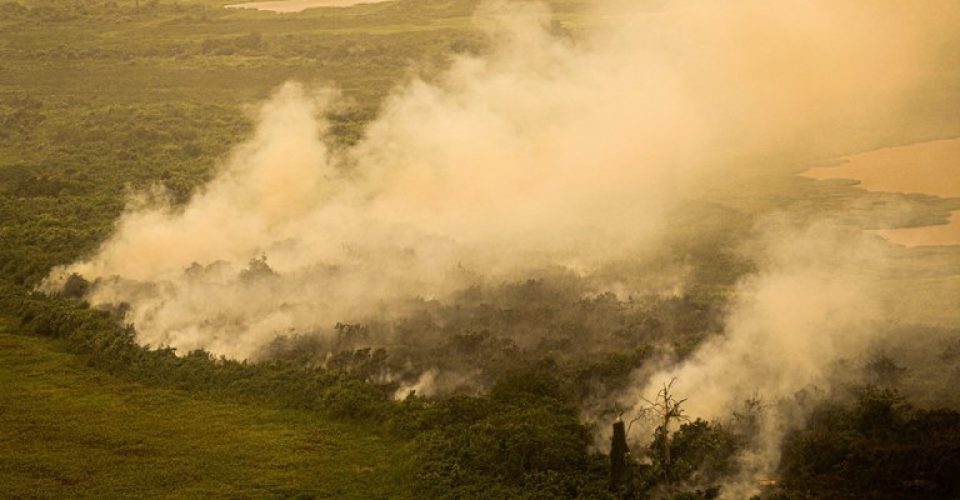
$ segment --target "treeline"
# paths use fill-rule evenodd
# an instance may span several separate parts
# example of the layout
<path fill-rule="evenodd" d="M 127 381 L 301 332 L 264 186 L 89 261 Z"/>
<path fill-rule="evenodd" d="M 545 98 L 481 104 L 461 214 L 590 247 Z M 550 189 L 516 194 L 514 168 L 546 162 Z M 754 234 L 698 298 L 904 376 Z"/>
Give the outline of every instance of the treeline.
<path fill-rule="evenodd" d="M 261 358 L 291 360 L 366 373 L 370 382 L 381 382 L 389 373 L 392 384 L 412 383 L 428 370 L 436 373 L 431 395 L 468 395 L 487 391 L 503 374 L 540 364 L 566 379 L 568 396 L 582 408 L 594 401 L 608 401 L 631 382 L 630 375 L 652 358 L 683 356 L 708 337 L 720 333 L 725 297 L 695 291 L 677 296 L 650 295 L 620 299 L 610 293 L 591 295 L 589 281 L 567 273 L 494 286 L 472 287 L 444 301 L 409 301 L 400 306 L 404 315 L 388 320 L 374 320 L 361 324 L 338 324 L 330 330 L 290 337 L 280 336 L 261 353 Z"/>
<path fill-rule="evenodd" d="M 68 350 L 86 359 L 89 365 L 126 379 L 150 385 L 180 389 L 217 398 L 314 411 L 337 418 L 364 422 L 412 441 L 421 457 L 418 480 L 424 491 L 446 497 L 479 495 L 484 492 L 499 491 L 506 496 L 521 496 L 524 491 L 532 492 L 549 483 L 568 492 L 603 491 L 604 467 L 587 467 L 603 458 L 588 455 L 589 432 L 580 422 L 577 412 L 548 372 L 508 375 L 488 396 L 426 401 L 413 396 L 402 402 L 392 402 L 389 392 L 348 373 L 281 361 L 254 363 L 217 359 L 201 350 L 179 356 L 170 348 L 152 349 L 136 344 L 133 327 L 122 325 L 119 313 L 91 308 L 82 302 L 27 293 L 15 286 L 1 284 L 0 305 L 4 313 L 17 316 L 24 332 L 60 339 Z"/>
<path fill-rule="evenodd" d="M 400 401 L 393 401 L 394 385 L 369 383 L 370 372 L 346 361 L 323 368 L 305 358 L 275 359 L 255 363 L 218 359 L 203 351 L 178 354 L 171 348 L 153 349 L 136 344 L 133 327 L 123 325 L 121 312 L 91 308 L 80 300 L 26 293 L 20 288 L 4 283 L 0 300 L 2 312 L 17 317 L 24 332 L 60 339 L 68 350 L 87 360 L 91 366 L 132 381 L 183 390 L 215 398 L 313 411 L 336 418 L 363 422 L 406 440 L 417 450 L 416 479 L 421 494 L 445 498 L 517 497 L 566 498 L 615 498 L 609 482 L 609 460 L 605 451 L 591 448 L 594 429 L 585 425 L 580 416 L 581 398 L 600 382 L 624 379 L 648 357 L 644 353 L 611 355 L 573 363 L 559 363 L 548 355 L 510 364 L 483 394 L 426 399 L 413 394 Z M 699 421 L 687 424 L 670 436 L 675 465 L 669 482 L 681 482 L 710 468 L 709 478 L 719 478 L 721 469 L 736 449 L 733 438 L 722 426 Z M 638 491 L 651 491 L 664 485 L 667 478 L 654 466 L 637 470 Z M 467 346 L 468 353 L 484 340 L 468 336 L 451 339 L 453 345 Z M 358 328 L 343 326 L 344 335 L 357 334 Z M 663 441 L 651 443 L 651 449 L 660 449 Z M 341 358 L 357 360 L 356 355 Z"/>
<path fill-rule="evenodd" d="M 335 418 L 361 422 L 406 440 L 417 452 L 416 481 L 420 493 L 439 498 L 577 498 L 657 497 L 662 498 L 711 498 L 721 494 L 723 483 L 738 472 L 737 456 L 758 437 L 757 413 L 744 412 L 726 422 L 684 421 L 667 433 L 658 425 L 646 448 L 631 450 L 628 480 L 610 484 L 610 458 L 603 443 L 594 448 L 591 436 L 596 432 L 580 418 L 583 393 L 600 382 L 617 380 L 648 359 L 645 354 L 598 357 L 577 362 L 559 362 L 550 355 L 509 365 L 483 394 L 426 399 L 413 394 L 400 401 L 392 400 L 396 385 L 371 383 L 369 365 L 353 362 L 378 358 L 369 348 L 361 357 L 344 350 L 339 360 L 324 368 L 306 358 L 274 359 L 254 363 L 218 359 L 203 351 L 178 354 L 171 348 L 153 349 L 136 344 L 133 327 L 123 325 L 120 312 L 95 309 L 78 300 L 34 294 L 7 283 L 0 285 L 0 307 L 5 314 L 16 316 L 25 332 L 59 339 L 66 348 L 97 368 L 132 381 L 188 391 L 220 399 L 313 411 Z M 960 467 L 960 413 L 950 410 L 916 410 L 892 390 L 870 386 L 856 386 L 849 397 L 828 398 L 818 405 L 806 426 L 790 435 L 784 445 L 779 485 L 766 487 L 763 498 L 951 498 L 960 493 L 960 482 L 954 472 Z M 462 337 L 449 341 L 459 345 L 483 343 L 482 339 Z M 359 335 L 358 328 L 342 325 L 344 335 Z M 666 438 L 670 455 L 663 453 Z"/>

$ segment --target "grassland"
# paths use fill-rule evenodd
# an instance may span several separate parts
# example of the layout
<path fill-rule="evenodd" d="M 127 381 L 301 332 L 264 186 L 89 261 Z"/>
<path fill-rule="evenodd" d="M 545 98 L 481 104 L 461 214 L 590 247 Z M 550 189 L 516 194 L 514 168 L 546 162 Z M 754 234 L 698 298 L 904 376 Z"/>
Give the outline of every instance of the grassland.
<path fill-rule="evenodd" d="M 314 413 L 217 402 L 178 391 L 159 389 L 126 382 L 85 366 L 77 356 L 62 352 L 55 340 L 18 335 L 5 318 L 0 326 L 0 452 L 0 496 L 63 498 L 175 497 L 179 498 L 304 496 L 322 498 L 377 498 L 410 496 L 403 464 L 410 463 L 405 447 L 364 427 L 325 420 Z"/>

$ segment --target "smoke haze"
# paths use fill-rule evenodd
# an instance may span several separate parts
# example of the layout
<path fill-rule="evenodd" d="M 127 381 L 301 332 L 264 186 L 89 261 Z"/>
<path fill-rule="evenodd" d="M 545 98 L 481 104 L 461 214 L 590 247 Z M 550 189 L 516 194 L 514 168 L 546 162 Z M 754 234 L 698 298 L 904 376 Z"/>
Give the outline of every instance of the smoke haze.
<path fill-rule="evenodd" d="M 181 353 L 200 348 L 233 358 L 252 358 L 280 334 L 327 332 L 335 323 L 401 316 L 405 298 L 441 299 L 472 285 L 522 279 L 533 270 L 556 267 L 591 277 L 609 264 L 671 251 L 664 243 L 677 232 L 711 231 L 707 222 L 677 228 L 670 217 L 692 200 L 751 191 L 749 180 L 775 169 L 786 172 L 807 160 L 865 147 L 899 134 L 905 107 L 929 81 L 937 50 L 954 34 L 960 4 L 881 1 L 676 1 L 651 8 L 628 1 L 597 6 L 599 25 L 571 37 L 555 33 L 548 8 L 536 3 L 491 2 L 476 12 L 477 24 L 493 41 L 492 52 L 479 56 L 455 55 L 442 75 L 409 80 L 388 98 L 358 145 L 334 148 L 324 116 L 337 106 L 337 91 L 295 82 L 285 84 L 258 110 L 256 132 L 223 161 L 215 178 L 183 206 L 170 206 L 159 191 L 133 199 L 111 236 L 91 258 L 54 271 L 45 286 L 54 291 L 71 272 L 97 281 L 88 298 L 94 304 L 129 303 L 128 315 L 142 344 L 173 346 Z M 772 400 L 824 382 L 831 364 L 868 345 L 873 325 L 882 320 L 873 291 L 886 263 L 879 241 L 822 223 L 789 228 L 771 223 L 752 230 L 750 258 L 759 271 L 740 281 L 733 293 L 724 335 L 705 342 L 684 363 L 641 378 L 622 398 L 628 403 L 674 376 L 691 415 L 720 418 L 755 391 Z M 684 274 L 672 269 L 658 281 L 670 290 L 682 284 Z M 419 393 L 439 375 L 427 370 L 414 387 Z M 617 295 L 636 293 L 626 276 Z"/>

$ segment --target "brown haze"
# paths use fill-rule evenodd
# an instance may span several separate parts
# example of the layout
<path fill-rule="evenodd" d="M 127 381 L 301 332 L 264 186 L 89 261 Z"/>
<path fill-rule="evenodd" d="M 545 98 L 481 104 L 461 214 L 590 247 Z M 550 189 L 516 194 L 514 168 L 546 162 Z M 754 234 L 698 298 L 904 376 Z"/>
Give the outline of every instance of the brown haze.
<path fill-rule="evenodd" d="M 902 111 L 930 77 L 934 55 L 958 24 L 956 2 L 815 1 L 665 2 L 654 11 L 641 1 L 604 4 L 602 28 L 570 38 L 551 34 L 549 10 L 538 4 L 495 2 L 481 7 L 476 20 L 496 44 L 491 54 L 456 57 L 441 78 L 411 79 L 392 94 L 360 143 L 346 149 L 332 148 L 323 115 L 336 104 L 336 91 L 287 82 L 260 108 L 255 134 L 223 161 L 215 178 L 182 207 L 170 207 L 158 191 L 133 199 L 108 241 L 90 258 L 54 271 L 45 286 L 53 290 L 71 271 L 98 281 L 88 299 L 95 304 L 127 302 L 141 344 L 175 346 L 181 353 L 200 348 L 233 358 L 250 358 L 280 333 L 326 331 L 336 322 L 403 314 L 391 306 L 410 296 L 441 299 L 475 282 L 522 278 L 526 270 L 557 265 L 587 276 L 607 262 L 645 253 L 674 231 L 665 214 L 731 176 L 749 180 L 756 172 L 863 148 L 897 133 Z M 822 381 L 832 362 L 866 345 L 873 324 L 883 319 L 870 292 L 885 269 L 885 256 L 874 240 L 821 223 L 807 229 L 767 223 L 750 246 L 759 271 L 738 285 L 723 336 L 706 343 L 683 364 L 638 374 L 636 387 L 622 398 L 627 403 L 674 376 L 693 416 L 720 417 L 755 390 L 772 399 Z M 754 459 L 757 471 L 773 462 L 779 434 L 774 428 Z M 262 255 L 276 274 L 244 268 Z"/>

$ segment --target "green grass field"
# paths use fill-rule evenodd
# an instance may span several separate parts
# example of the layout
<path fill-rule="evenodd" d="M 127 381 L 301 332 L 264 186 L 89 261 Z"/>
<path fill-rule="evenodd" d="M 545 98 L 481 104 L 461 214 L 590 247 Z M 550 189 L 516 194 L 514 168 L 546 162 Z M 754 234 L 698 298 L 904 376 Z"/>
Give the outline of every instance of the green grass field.
<path fill-rule="evenodd" d="M 403 446 L 362 427 L 332 422 L 307 412 L 285 411 L 199 399 L 183 392 L 151 388 L 128 383 L 86 367 L 78 357 L 59 351 L 56 341 L 18 335 L 7 321 L 0 326 L 0 492 L 1 497 L 95 498 L 140 497 L 254 497 L 389 498 L 410 497 L 404 468 L 409 462 Z"/>

